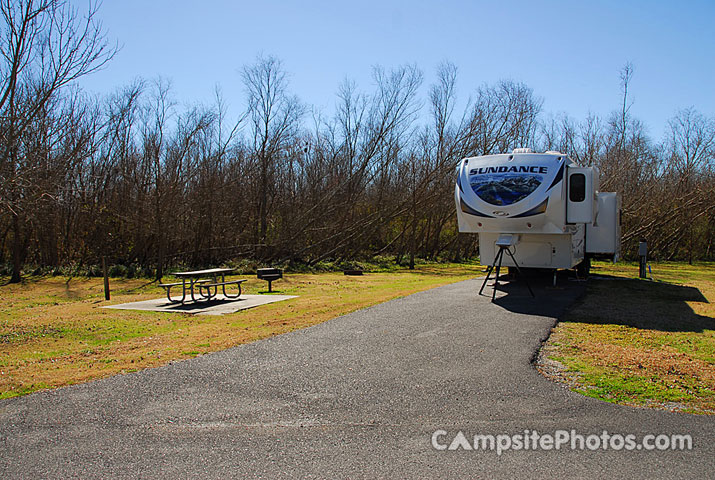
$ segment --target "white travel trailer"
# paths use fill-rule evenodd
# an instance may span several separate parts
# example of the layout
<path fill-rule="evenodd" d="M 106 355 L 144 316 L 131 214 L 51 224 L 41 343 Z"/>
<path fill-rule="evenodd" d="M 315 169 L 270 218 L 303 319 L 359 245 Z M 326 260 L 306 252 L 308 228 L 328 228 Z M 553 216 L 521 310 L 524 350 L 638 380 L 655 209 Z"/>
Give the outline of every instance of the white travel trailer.
<path fill-rule="evenodd" d="M 620 197 L 615 193 L 598 192 L 599 177 L 597 168 L 580 166 L 564 154 L 557 152 L 534 153 L 529 149 L 516 149 L 512 153 L 466 158 L 460 162 L 455 194 L 459 232 L 479 233 L 480 258 L 483 264 L 494 266 L 498 253 L 506 248 L 510 255 L 501 257 L 504 266 L 512 267 L 550 269 L 568 269 L 576 267 L 581 274 L 588 275 L 591 257 L 607 257 L 616 260 L 620 255 Z"/>

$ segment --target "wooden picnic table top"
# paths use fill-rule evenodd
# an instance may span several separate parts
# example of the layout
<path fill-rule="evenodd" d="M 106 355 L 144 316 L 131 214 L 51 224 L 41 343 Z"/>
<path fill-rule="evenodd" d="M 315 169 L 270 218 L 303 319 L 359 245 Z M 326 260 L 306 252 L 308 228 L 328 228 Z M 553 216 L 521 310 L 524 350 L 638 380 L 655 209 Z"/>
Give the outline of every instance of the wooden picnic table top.
<path fill-rule="evenodd" d="M 223 274 L 233 272 L 236 268 L 214 268 L 212 269 L 198 270 L 194 271 L 180 272 L 175 272 L 171 274 L 178 277 L 197 277 L 210 275 Z"/>

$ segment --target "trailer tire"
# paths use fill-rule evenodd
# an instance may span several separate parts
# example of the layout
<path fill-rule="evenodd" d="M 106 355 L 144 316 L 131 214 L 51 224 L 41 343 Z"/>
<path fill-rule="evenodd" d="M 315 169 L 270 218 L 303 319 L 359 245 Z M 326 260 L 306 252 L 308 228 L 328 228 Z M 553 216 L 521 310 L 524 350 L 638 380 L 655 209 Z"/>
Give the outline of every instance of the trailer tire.
<path fill-rule="evenodd" d="M 576 267 L 576 272 L 578 277 L 584 279 L 588 278 L 589 274 L 590 274 L 591 262 L 589 257 L 585 257 Z"/>

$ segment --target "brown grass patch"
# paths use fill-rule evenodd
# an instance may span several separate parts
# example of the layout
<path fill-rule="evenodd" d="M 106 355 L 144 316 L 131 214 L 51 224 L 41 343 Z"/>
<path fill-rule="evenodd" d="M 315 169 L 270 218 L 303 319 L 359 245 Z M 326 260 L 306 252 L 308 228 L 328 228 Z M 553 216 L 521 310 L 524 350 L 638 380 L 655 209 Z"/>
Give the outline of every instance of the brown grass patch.
<path fill-rule="evenodd" d="M 297 298 L 223 316 L 196 316 L 180 313 L 165 313 L 102 309 L 104 305 L 163 297 L 163 290 L 144 280 L 111 280 L 112 300 L 104 302 L 102 279 L 81 279 L 53 278 L 33 279 L 21 285 L 0 286 L 0 398 L 27 393 L 40 389 L 61 386 L 165 364 L 173 360 L 185 359 L 313 325 L 350 312 L 395 298 L 478 275 L 480 267 L 465 265 L 427 265 L 416 270 L 369 274 L 359 277 L 346 276 L 340 273 L 286 275 L 284 279 L 273 284 L 276 293 L 299 295 Z M 251 277 L 244 285 L 244 292 L 250 294 L 265 291 L 266 283 Z"/>
<path fill-rule="evenodd" d="M 655 265 L 653 270 L 655 278 L 664 277 L 670 280 L 652 282 L 632 279 L 633 266 L 599 264 L 596 271 L 609 278 L 589 280 L 587 296 L 567 314 L 554 330 L 543 350 L 537 366 L 546 376 L 569 385 L 572 389 L 603 400 L 624 404 L 656 407 L 699 413 L 715 413 L 715 287 L 715 272 L 711 265 L 683 266 L 676 264 Z"/>

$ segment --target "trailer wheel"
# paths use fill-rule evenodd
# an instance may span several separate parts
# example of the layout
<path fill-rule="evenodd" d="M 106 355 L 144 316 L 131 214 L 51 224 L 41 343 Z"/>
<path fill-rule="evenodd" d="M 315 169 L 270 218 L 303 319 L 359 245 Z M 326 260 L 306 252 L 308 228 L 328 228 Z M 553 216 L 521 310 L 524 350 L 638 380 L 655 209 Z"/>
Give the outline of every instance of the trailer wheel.
<path fill-rule="evenodd" d="M 584 279 L 588 278 L 590 273 L 591 263 L 590 258 L 587 257 L 576 266 L 576 272 L 578 277 Z"/>

